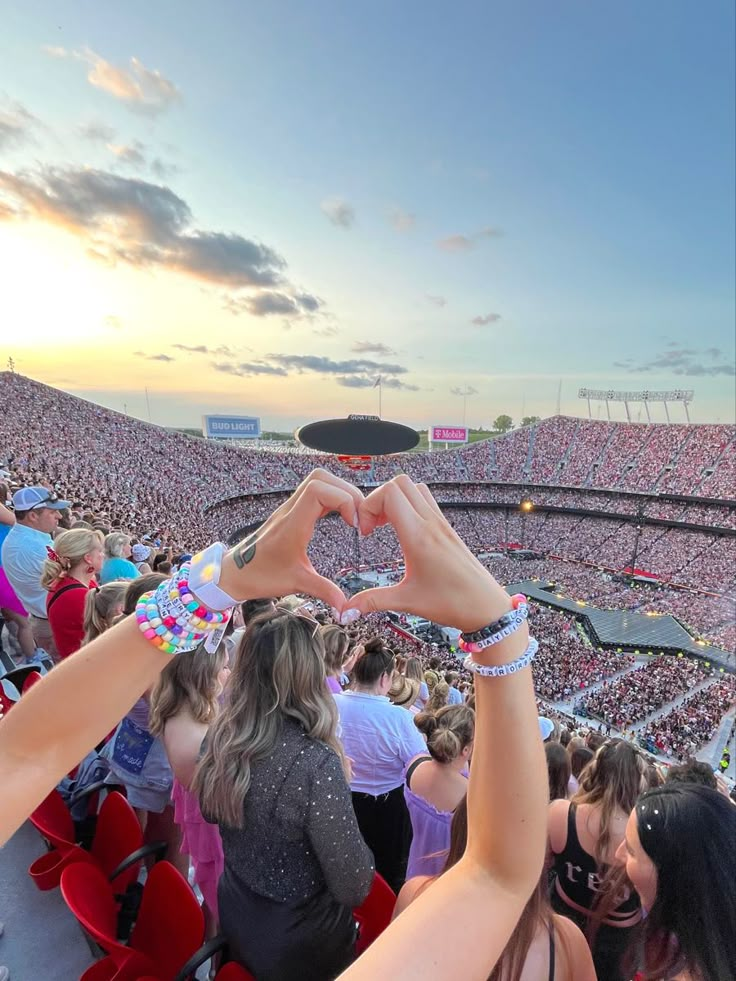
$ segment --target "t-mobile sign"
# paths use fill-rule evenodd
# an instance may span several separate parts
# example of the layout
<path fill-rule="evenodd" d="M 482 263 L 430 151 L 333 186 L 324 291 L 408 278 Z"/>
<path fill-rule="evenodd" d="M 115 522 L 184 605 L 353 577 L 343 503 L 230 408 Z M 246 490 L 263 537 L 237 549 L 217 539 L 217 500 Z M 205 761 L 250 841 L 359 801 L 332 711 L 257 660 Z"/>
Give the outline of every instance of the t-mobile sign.
<path fill-rule="evenodd" d="M 468 443 L 468 428 L 464 427 L 432 426 L 430 429 L 430 442 L 463 443 Z"/>

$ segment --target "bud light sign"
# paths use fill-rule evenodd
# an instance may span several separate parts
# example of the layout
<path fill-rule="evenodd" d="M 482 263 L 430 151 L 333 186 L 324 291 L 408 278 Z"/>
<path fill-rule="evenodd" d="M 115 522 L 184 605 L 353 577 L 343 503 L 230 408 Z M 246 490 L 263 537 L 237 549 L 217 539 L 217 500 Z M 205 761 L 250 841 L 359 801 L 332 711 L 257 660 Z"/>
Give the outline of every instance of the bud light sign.
<path fill-rule="evenodd" d="M 431 426 L 430 432 L 429 442 L 462 443 L 467 443 L 469 430 L 465 427 Z"/>
<path fill-rule="evenodd" d="M 204 434 L 207 438 L 226 439 L 250 439 L 259 438 L 261 434 L 260 418 L 249 417 L 209 415 L 203 417 L 203 426 Z"/>

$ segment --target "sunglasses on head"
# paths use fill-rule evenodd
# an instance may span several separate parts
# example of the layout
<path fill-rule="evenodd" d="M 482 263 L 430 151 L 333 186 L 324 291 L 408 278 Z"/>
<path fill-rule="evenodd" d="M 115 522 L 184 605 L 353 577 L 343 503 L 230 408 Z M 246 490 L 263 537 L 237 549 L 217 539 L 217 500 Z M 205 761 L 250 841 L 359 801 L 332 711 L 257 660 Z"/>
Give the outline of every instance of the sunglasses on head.
<path fill-rule="evenodd" d="M 60 500 L 59 496 L 55 493 L 47 493 L 47 496 L 40 501 L 33 505 L 27 510 L 34 510 L 34 509 L 47 507 L 50 504 L 54 504 Z"/>
<path fill-rule="evenodd" d="M 305 621 L 314 627 L 311 636 L 312 640 L 315 637 L 321 625 L 304 607 L 299 607 L 294 610 L 289 609 L 285 607 L 276 606 L 278 611 L 298 618 Z"/>

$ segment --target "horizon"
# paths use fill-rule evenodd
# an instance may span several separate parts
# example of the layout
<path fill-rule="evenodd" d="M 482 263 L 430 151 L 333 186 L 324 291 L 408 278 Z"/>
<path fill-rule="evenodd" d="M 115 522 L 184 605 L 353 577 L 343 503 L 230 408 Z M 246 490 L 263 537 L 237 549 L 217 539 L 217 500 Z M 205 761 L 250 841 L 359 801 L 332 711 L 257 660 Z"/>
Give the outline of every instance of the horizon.
<path fill-rule="evenodd" d="M 552 10 L 534 0 L 463 1 L 452 9 L 431 0 L 420 16 L 380 0 L 368 10 L 281 0 L 266 9 L 227 4 L 216 19 L 191 1 L 67 11 L 45 0 L 6 12 L 0 51 L 9 81 L 0 92 L 0 260 L 5 275 L 0 310 L 2 348 L 22 375 L 147 421 L 169 427 L 198 428 L 203 414 L 258 415 L 265 430 L 287 432 L 310 420 L 377 412 L 379 375 L 383 415 L 422 429 L 430 425 L 489 427 L 496 417 L 562 414 L 588 418 L 577 389 L 695 389 L 692 422 L 734 422 L 736 252 L 734 7 L 724 2 L 697 10 L 683 0 L 642 6 L 630 0 L 610 8 Z M 667 422 L 659 405 L 652 421 Z M 676 406 L 671 421 L 686 421 Z"/>

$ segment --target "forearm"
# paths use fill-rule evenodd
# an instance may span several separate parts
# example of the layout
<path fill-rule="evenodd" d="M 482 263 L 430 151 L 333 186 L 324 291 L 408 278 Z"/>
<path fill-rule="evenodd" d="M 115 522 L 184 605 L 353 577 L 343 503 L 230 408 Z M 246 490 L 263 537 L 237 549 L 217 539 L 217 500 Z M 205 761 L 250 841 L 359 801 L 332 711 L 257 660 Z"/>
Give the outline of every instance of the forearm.
<path fill-rule="evenodd" d="M 144 640 L 132 616 L 61 663 L 41 682 L 30 689 L 0 723 L 0 784 L 3 788 L 3 804 L 0 820 L 0 844 L 4 842 L 49 792 L 123 717 L 144 691 L 151 686 L 170 659 Z"/>
<path fill-rule="evenodd" d="M 476 729 L 468 797 L 468 819 L 469 831 L 466 858 L 486 869 L 505 888 L 530 893 L 540 875 L 544 858 L 548 794 L 545 757 L 539 732 L 531 666 L 515 674 L 497 678 L 476 677 Z M 490 648 L 492 655 L 484 658 L 486 663 L 501 664 L 510 662 L 522 653 L 528 641 L 528 629 L 524 624 L 518 631 L 501 643 Z"/>

